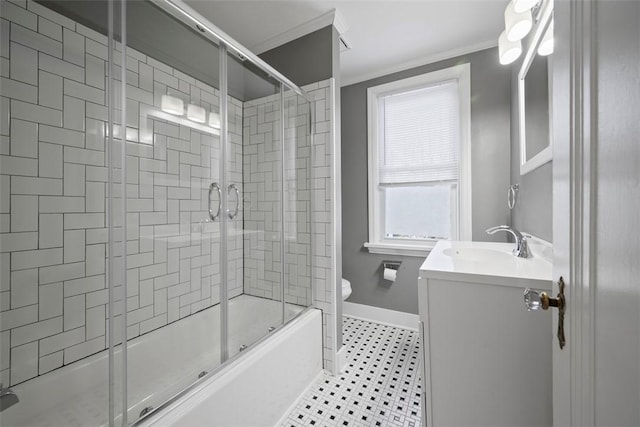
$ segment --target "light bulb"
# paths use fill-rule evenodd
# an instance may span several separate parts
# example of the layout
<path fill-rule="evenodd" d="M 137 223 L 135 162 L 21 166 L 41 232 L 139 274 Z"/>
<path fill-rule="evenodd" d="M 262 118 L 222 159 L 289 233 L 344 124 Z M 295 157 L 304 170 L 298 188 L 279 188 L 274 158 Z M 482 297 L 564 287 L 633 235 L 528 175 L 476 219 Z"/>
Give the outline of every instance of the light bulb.
<path fill-rule="evenodd" d="M 546 31 L 538 47 L 537 53 L 542 56 L 547 56 L 553 53 L 554 47 L 554 34 L 553 36 L 554 30 L 553 22 L 552 20 Z"/>
<path fill-rule="evenodd" d="M 507 6 L 504 13 L 505 19 L 506 36 L 508 41 L 517 41 L 523 39 L 528 34 L 531 29 L 533 24 L 530 10 L 525 10 L 524 12 L 518 13 L 514 10 L 514 4 L 512 0 Z"/>
<path fill-rule="evenodd" d="M 214 112 L 210 112 L 209 115 L 209 126 L 215 128 L 220 129 L 220 116 L 219 114 Z"/>
<path fill-rule="evenodd" d="M 526 10 L 530 10 L 537 4 L 539 0 L 513 0 L 514 5 L 514 9 L 516 13 L 520 13 L 526 11 Z"/>
<path fill-rule="evenodd" d="M 503 65 L 507 65 L 512 63 L 521 55 L 522 51 L 522 46 L 520 40 L 516 41 L 509 41 L 506 36 L 506 31 L 503 31 L 499 37 L 498 43 L 499 51 L 499 62 Z"/>
<path fill-rule="evenodd" d="M 187 105 L 187 117 L 188 119 L 198 123 L 206 123 L 206 111 L 204 108 L 191 104 Z"/>
<path fill-rule="evenodd" d="M 177 115 L 184 115 L 184 103 L 182 99 L 168 95 L 162 95 L 161 100 L 161 107 L 162 111 L 172 114 Z"/>

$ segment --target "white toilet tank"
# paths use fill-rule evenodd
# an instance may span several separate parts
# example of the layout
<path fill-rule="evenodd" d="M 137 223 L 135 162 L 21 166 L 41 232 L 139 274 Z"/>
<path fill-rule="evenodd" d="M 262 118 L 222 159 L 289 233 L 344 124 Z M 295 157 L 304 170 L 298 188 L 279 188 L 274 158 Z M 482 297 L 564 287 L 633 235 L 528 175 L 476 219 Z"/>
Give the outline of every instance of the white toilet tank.
<path fill-rule="evenodd" d="M 345 300 L 351 295 L 352 291 L 351 285 L 349 280 L 342 278 L 342 299 Z"/>

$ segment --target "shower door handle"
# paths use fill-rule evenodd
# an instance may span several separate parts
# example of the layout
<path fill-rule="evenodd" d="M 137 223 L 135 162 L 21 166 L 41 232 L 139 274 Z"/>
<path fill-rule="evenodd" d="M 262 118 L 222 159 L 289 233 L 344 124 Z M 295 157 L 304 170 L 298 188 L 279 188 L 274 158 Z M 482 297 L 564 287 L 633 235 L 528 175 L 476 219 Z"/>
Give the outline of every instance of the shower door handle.
<path fill-rule="evenodd" d="M 234 190 L 236 195 L 236 203 L 235 208 L 233 212 L 229 211 L 228 214 L 229 219 L 233 219 L 238 215 L 239 209 L 240 195 L 238 187 L 234 184 L 230 184 L 228 188 L 228 194 L 230 194 L 232 190 Z"/>
<path fill-rule="evenodd" d="M 208 197 L 208 206 L 209 216 L 211 221 L 215 221 L 220 216 L 221 206 L 222 193 L 219 185 L 215 181 L 209 186 Z M 217 213 L 214 215 L 212 206 L 211 201 L 211 196 L 215 188 L 218 193 L 219 198 L 218 203 Z"/>

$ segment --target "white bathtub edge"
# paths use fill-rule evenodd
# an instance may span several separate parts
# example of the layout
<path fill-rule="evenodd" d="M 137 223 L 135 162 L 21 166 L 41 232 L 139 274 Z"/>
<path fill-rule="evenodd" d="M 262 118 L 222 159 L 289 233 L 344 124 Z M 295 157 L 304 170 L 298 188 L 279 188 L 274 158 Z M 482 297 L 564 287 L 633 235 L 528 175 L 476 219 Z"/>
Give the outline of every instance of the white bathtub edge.
<path fill-rule="evenodd" d="M 249 351 L 246 355 L 233 361 L 223 370 L 190 391 L 146 422 L 139 425 L 158 427 L 181 425 L 233 426 L 238 425 L 272 425 L 286 414 L 292 403 L 297 400 L 322 371 L 322 319 L 320 310 L 310 310 Z"/>

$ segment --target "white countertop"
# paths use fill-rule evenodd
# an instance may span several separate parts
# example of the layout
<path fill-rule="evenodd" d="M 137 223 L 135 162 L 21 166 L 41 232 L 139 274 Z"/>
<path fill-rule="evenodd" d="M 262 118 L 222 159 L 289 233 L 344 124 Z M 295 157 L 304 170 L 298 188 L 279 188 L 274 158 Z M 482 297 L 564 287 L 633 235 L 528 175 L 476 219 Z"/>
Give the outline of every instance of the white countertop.
<path fill-rule="evenodd" d="M 544 290 L 550 290 L 552 281 L 552 263 L 535 254 L 528 258 L 517 258 L 511 253 L 514 247 L 512 243 L 458 241 L 439 241 L 430 253 L 420 268 L 420 278 L 426 278 L 481 283 L 519 287 L 534 287 Z"/>

